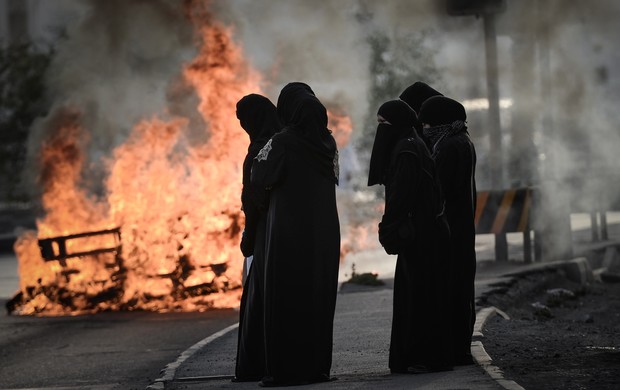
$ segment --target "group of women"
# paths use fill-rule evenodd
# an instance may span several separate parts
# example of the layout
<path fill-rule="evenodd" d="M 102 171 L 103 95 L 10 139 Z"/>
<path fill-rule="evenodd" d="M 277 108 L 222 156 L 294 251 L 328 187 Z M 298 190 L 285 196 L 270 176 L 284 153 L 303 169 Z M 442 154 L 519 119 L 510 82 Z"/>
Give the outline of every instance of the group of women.
<path fill-rule="evenodd" d="M 241 243 L 242 255 L 251 259 L 241 301 L 238 346 L 234 381 L 260 381 L 261 386 L 285 386 L 329 381 L 332 360 L 333 324 L 337 292 L 340 249 L 340 231 L 335 188 L 338 183 L 338 153 L 335 141 L 327 125 L 327 111 L 308 84 L 293 81 L 281 90 L 276 107 L 265 96 L 249 94 L 237 102 L 237 117 L 250 138 L 250 145 L 243 166 L 242 206 L 247 220 Z M 467 133 L 465 111 L 459 103 L 442 95 L 424 83 L 417 82 L 405 90 L 398 100 L 386 102 L 378 110 L 378 126 L 371 156 L 368 185 L 385 185 L 385 211 L 379 226 L 379 240 L 389 254 L 398 254 L 394 284 L 394 303 L 389 365 L 392 373 L 419 373 L 452 369 L 454 365 L 471 363 L 469 348 L 473 323 L 473 276 L 475 272 L 475 255 L 473 243 L 473 218 L 475 203 L 475 151 Z"/>

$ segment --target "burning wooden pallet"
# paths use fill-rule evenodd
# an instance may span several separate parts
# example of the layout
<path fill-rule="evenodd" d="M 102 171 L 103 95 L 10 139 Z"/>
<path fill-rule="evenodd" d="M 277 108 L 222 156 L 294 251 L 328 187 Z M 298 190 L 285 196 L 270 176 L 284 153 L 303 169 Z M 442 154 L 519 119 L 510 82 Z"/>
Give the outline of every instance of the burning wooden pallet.
<path fill-rule="evenodd" d="M 238 301 L 239 285 L 231 281 L 227 274 L 229 263 L 217 263 L 206 265 L 196 264 L 189 255 L 179 253 L 174 269 L 136 276 L 135 270 L 128 266 L 123 254 L 120 228 L 109 229 L 40 239 L 36 240 L 43 264 L 52 271 L 47 277 L 27 284 L 6 305 L 9 313 L 32 315 L 71 315 L 116 310 L 191 311 L 202 311 L 217 306 L 216 301 Z"/>
<path fill-rule="evenodd" d="M 57 260 L 61 265 L 66 266 L 66 259 L 74 257 L 93 256 L 102 253 L 113 253 L 118 257 L 122 252 L 120 227 L 112 229 L 62 236 L 38 240 L 40 250 L 43 258 L 47 261 L 52 261 Z M 73 245 L 68 245 L 68 241 L 86 241 L 93 238 L 102 238 L 113 241 L 114 245 L 86 250 L 80 249 L 80 251 L 74 252 L 69 249 Z M 83 244 L 78 243 L 77 248 L 84 248 Z"/>

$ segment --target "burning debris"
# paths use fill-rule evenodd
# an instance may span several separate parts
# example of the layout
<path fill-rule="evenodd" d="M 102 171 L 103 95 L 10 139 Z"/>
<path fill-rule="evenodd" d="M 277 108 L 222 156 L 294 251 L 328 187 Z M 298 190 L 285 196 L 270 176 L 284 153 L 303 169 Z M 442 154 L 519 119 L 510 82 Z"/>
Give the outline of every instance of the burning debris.
<path fill-rule="evenodd" d="M 170 288 L 169 290 L 152 291 L 127 297 L 126 292 L 129 287 L 126 282 L 132 271 L 125 267 L 122 253 L 121 228 L 115 228 L 106 230 L 40 239 L 38 241 L 41 256 L 45 262 L 58 262 L 52 266 L 56 270 L 55 277 L 46 279 L 38 278 L 35 284 L 23 289 L 7 303 L 7 308 L 10 313 L 23 314 L 79 314 L 113 310 L 134 310 L 150 308 L 156 310 L 183 310 L 192 306 L 196 309 L 214 307 L 213 302 L 205 296 L 228 290 L 232 286 L 225 274 L 228 267 L 226 263 L 212 264 L 205 267 L 195 267 L 188 256 L 180 255 L 176 268 L 171 273 L 150 276 L 151 278 Z"/>
<path fill-rule="evenodd" d="M 261 93 L 262 76 L 247 63 L 241 47 L 234 42 L 232 29 L 212 17 L 208 2 L 188 0 L 179 3 L 157 2 L 145 6 L 140 2 L 130 2 L 124 16 L 106 2 L 92 2 L 93 11 L 63 44 L 51 66 L 57 100 L 47 116 L 36 125 L 30 147 L 41 211 L 36 230 L 23 233 L 14 245 L 19 264 L 20 290 L 7 306 L 10 313 L 25 315 L 71 315 L 113 310 L 197 311 L 238 306 L 241 292 L 243 261 L 239 246 L 244 221 L 240 203 L 242 163 L 249 142 L 235 115 L 236 101 L 250 93 Z M 347 143 L 352 127 L 349 117 L 336 105 L 330 116 L 336 138 Z M 178 69 L 170 57 L 171 50 L 176 60 L 194 51 Z M 139 38 L 131 35 L 148 28 L 155 36 L 140 34 Z M 192 25 L 194 37 L 179 32 Z M 76 48 L 88 50 L 86 55 L 75 56 Z M 159 114 L 144 114 L 153 104 Z M 104 42 L 93 50 L 92 42 Z M 128 88 L 119 94 L 119 85 Z M 144 78 L 134 74 L 144 71 Z"/>
<path fill-rule="evenodd" d="M 67 267 L 66 260 L 68 258 L 90 256 L 94 256 L 99 254 L 111 252 L 116 254 L 118 259 L 121 251 L 120 238 L 120 228 L 114 228 L 114 229 L 92 232 L 71 235 L 38 240 L 39 245 L 43 259 L 46 261 L 58 260 L 63 267 Z M 112 236 L 114 242 L 113 246 L 106 246 L 90 249 L 83 249 L 86 245 L 76 245 L 81 248 L 81 252 L 71 252 L 67 249 L 72 246 L 66 243 L 71 240 L 90 239 L 97 238 L 108 235 Z"/>
<path fill-rule="evenodd" d="M 23 289 L 6 304 L 10 313 L 27 314 L 36 314 L 52 310 L 55 314 L 89 312 L 96 311 L 101 304 L 103 308 L 112 308 L 118 306 L 123 294 L 123 287 L 126 274 L 121 255 L 120 228 L 42 239 L 38 240 L 41 256 L 45 262 L 57 262 L 59 267 L 53 278 L 38 278 L 35 284 Z M 90 267 L 85 266 L 82 261 L 88 263 Z"/>
<path fill-rule="evenodd" d="M 39 127 L 40 139 L 36 165 L 42 212 L 35 231 L 24 232 L 17 240 L 15 248 L 19 263 L 20 292 L 6 305 L 10 313 L 26 315 L 71 315 L 111 310 L 194 311 L 237 306 L 241 293 L 242 258 L 238 248 L 244 220 L 240 209 L 241 165 L 248 141 L 236 118 L 235 102 L 249 92 L 260 92 L 260 77 L 246 62 L 239 47 L 233 42 L 231 30 L 212 18 L 205 2 L 186 1 L 180 13 L 186 16 L 196 32 L 197 56 L 179 69 L 179 81 L 170 82 L 172 90 L 182 83 L 196 97 L 193 109 L 203 118 L 200 122 L 180 115 L 177 108 L 137 123 L 125 141 L 105 157 L 89 155 L 88 143 L 96 136 L 88 130 L 92 124 L 92 103 L 76 104 L 77 99 L 58 102 Z M 93 187 L 93 160 L 104 166 L 105 177 Z M 202 132 L 206 141 L 196 142 L 196 134 Z M 207 128 L 196 128 L 199 123 Z"/>

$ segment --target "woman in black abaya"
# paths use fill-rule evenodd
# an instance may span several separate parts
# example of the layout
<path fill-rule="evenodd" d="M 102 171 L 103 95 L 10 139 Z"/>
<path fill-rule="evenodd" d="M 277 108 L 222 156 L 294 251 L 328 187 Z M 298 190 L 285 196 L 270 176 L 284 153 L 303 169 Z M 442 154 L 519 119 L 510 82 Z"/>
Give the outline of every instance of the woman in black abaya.
<path fill-rule="evenodd" d="M 250 144 L 243 165 L 243 187 L 241 196 L 242 206 L 245 216 L 245 227 L 242 238 L 241 250 L 245 258 L 252 256 L 253 260 L 249 268 L 245 282 L 240 305 L 239 334 L 234 381 L 259 381 L 265 374 L 265 358 L 263 316 L 263 309 L 264 289 L 263 285 L 264 271 L 264 240 L 266 220 L 267 194 L 264 188 L 254 185 L 250 181 L 250 177 L 253 159 L 267 142 L 281 128 L 275 105 L 266 97 L 256 94 L 251 94 L 244 97 L 237 103 L 236 113 L 242 127 L 249 134 Z"/>
<path fill-rule="evenodd" d="M 337 151 L 335 141 L 327 127 L 326 109 L 315 96 L 308 85 L 301 83 L 290 83 L 281 90 L 277 106 L 278 115 L 285 128 L 268 142 L 255 159 L 252 172 L 252 182 L 270 190 L 266 234 L 265 259 L 265 330 L 267 375 L 260 384 L 264 386 L 279 386 L 311 383 L 329 380 L 332 359 L 333 323 L 336 299 L 340 248 L 340 233 L 335 190 L 337 182 Z"/>
<path fill-rule="evenodd" d="M 395 273 L 392 329 L 390 347 L 389 366 L 392 373 L 421 373 L 451 369 L 452 359 L 449 343 L 449 317 L 444 313 L 448 295 L 449 255 L 446 251 L 449 235 L 449 231 L 443 213 L 443 202 L 435 173 L 434 165 L 426 146 L 414 130 L 417 119 L 414 111 L 400 99 L 384 103 L 378 110 L 378 126 L 371 157 L 368 185 L 385 184 L 385 211 L 379 226 L 379 240 L 388 254 L 398 254 Z"/>
<path fill-rule="evenodd" d="M 450 245 L 452 256 L 452 276 L 453 296 L 452 303 L 455 364 L 460 365 L 474 364 L 470 349 L 475 319 L 475 279 L 476 267 L 475 234 L 476 186 L 475 178 L 476 158 L 475 148 L 470 138 L 466 124 L 466 111 L 462 104 L 452 99 L 441 96 L 435 96 L 425 101 L 421 106 L 420 119 L 424 126 L 423 130 L 431 148 L 432 155 L 435 161 L 442 191 L 445 196 L 446 214 L 451 231 Z"/>

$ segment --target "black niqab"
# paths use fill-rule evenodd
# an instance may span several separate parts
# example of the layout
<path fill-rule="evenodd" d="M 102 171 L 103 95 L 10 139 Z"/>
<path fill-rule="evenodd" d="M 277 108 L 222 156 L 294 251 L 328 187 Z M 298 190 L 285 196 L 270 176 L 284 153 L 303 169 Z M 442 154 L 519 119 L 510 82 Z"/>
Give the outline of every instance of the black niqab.
<path fill-rule="evenodd" d="M 377 114 L 390 123 L 381 123 L 377 126 L 377 130 L 370 159 L 368 186 L 379 184 L 385 184 L 386 174 L 389 167 L 392 152 L 400 139 L 415 135 L 414 128 L 417 121 L 416 114 L 407 104 L 400 100 L 393 100 L 385 103 L 380 107 Z"/>
<path fill-rule="evenodd" d="M 239 120 L 242 127 L 249 135 L 251 143 L 265 143 L 281 127 L 279 121 L 275 105 L 267 98 L 261 95 L 255 94 L 249 94 L 240 99 L 236 106 L 236 115 Z"/>
<path fill-rule="evenodd" d="M 275 105 L 267 98 L 261 95 L 255 94 L 249 94 L 240 99 L 236 106 L 236 115 L 239 120 L 242 127 L 250 137 L 250 143 L 246 157 L 243 166 L 243 184 L 248 185 L 250 181 L 250 172 L 253 160 L 260 150 L 273 135 L 282 128 L 277 113 Z"/>
<path fill-rule="evenodd" d="M 420 81 L 413 84 L 405 89 L 401 94 L 399 98 L 409 105 L 419 116 L 420 112 L 420 109 L 423 103 L 428 99 L 434 96 L 443 96 L 443 94 L 434 89 L 425 83 Z"/>
<path fill-rule="evenodd" d="M 306 153 L 305 157 L 319 167 L 326 176 L 334 177 L 337 182 L 337 147 L 331 132 L 327 127 L 328 121 L 327 111 L 308 85 L 300 82 L 294 82 L 286 85 L 282 90 L 278 99 L 277 111 L 280 119 L 286 128 L 297 133 L 299 141 L 305 145 L 298 150 L 302 153 Z"/>

